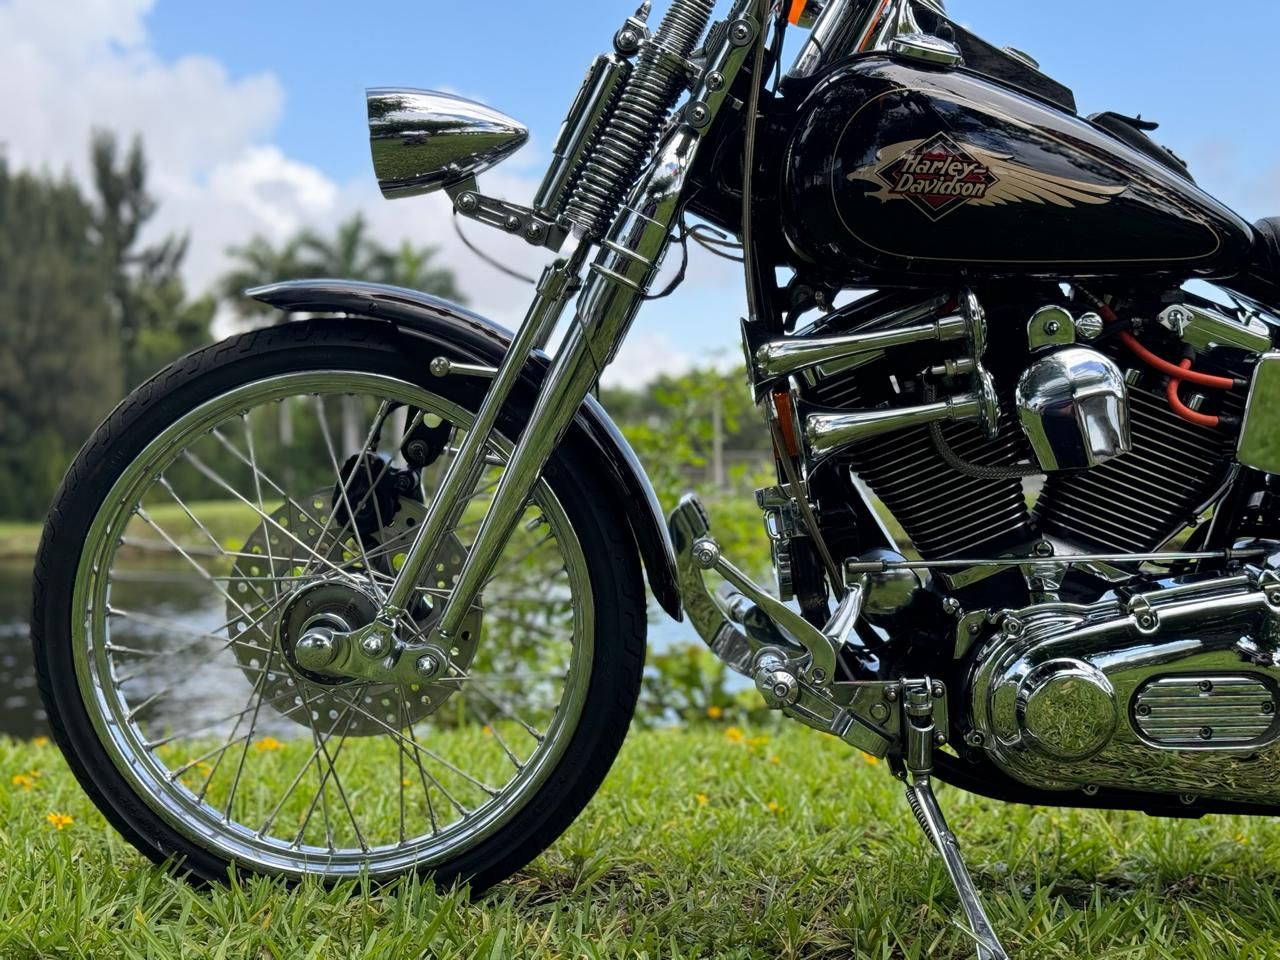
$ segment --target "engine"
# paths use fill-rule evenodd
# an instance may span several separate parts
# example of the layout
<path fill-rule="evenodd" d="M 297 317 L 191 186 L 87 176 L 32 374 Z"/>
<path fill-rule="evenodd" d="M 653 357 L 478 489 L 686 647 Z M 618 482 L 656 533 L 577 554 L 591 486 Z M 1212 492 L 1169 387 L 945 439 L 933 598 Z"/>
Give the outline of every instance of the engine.
<path fill-rule="evenodd" d="M 991 371 L 997 408 L 993 430 L 979 420 L 910 424 L 848 444 L 833 455 L 834 468 L 864 482 L 897 520 L 922 558 L 929 560 L 1030 555 L 1046 540 L 1056 553 L 1142 553 L 1156 550 L 1197 519 L 1232 475 L 1236 430 L 1244 406 L 1241 392 L 1208 391 L 1179 398 L 1220 418 L 1217 430 L 1193 424 L 1174 413 L 1167 396 L 1167 377 L 1143 363 L 1114 337 L 1104 337 L 1100 317 L 1074 325 L 1070 311 L 1027 303 L 997 308 L 986 318 L 991 330 L 1031 331 L 1030 337 L 996 341 L 987 349 L 983 363 Z M 1019 423 L 1018 390 L 1037 367 L 1051 390 L 1067 376 L 1053 358 L 1107 365 L 1121 382 L 1112 392 L 1123 397 L 1123 410 L 1098 412 L 1098 422 L 1123 421 L 1125 447 L 1093 463 L 1080 451 L 1065 452 L 1077 462 L 1045 464 L 1046 450 L 1072 444 L 1057 426 L 1049 426 L 1036 445 Z M 818 367 L 806 373 L 803 396 L 815 406 L 852 410 L 907 409 L 964 388 L 971 371 L 947 367 L 956 350 L 936 344 L 858 358 L 841 369 Z M 887 331 L 919 323 L 919 312 L 880 313 L 874 304 L 855 322 L 858 332 Z M 1055 316 L 1054 324 L 1073 324 L 1073 337 L 1037 344 L 1034 331 L 1049 324 L 1045 316 Z M 1087 414 L 1086 390 L 1066 397 L 1065 407 L 1078 416 Z M 948 574 L 945 581 L 954 589 L 983 578 L 976 568 L 968 576 Z M 1238 372 L 1220 367 L 1227 377 Z"/>

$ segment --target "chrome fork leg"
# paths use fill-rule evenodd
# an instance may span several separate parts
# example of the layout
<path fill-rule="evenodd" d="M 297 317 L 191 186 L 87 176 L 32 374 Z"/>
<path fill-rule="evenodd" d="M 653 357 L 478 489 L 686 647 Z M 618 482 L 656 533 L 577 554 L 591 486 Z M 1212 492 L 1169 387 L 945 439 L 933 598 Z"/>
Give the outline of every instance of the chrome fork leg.
<path fill-rule="evenodd" d="M 580 243 L 546 269 L 538 288 L 538 295 L 497 372 L 472 424 L 442 481 L 386 599 L 379 624 L 389 630 L 401 613 L 410 606 L 414 591 L 432 558 L 440 538 L 456 524 L 485 459 L 485 447 L 497 419 L 543 331 L 559 317 L 570 295 L 574 292 L 577 275 L 590 249 L 586 243 Z"/>
<path fill-rule="evenodd" d="M 918 822 L 940 855 L 958 895 L 972 935 L 976 941 L 978 960 L 1010 960 L 987 916 L 961 853 L 957 839 L 949 829 L 931 788 L 932 759 L 936 733 L 933 720 L 934 699 L 931 695 L 932 682 L 925 681 L 905 681 L 904 697 L 904 746 L 902 775 L 907 784 L 907 799 Z"/>

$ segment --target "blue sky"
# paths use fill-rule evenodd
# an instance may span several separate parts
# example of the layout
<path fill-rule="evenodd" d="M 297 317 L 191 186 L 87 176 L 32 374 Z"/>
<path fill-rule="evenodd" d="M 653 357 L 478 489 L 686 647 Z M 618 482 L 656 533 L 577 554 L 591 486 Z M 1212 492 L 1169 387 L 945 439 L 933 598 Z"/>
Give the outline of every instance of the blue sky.
<path fill-rule="evenodd" d="M 509 324 L 518 319 L 526 292 L 492 273 L 458 246 L 438 200 L 382 202 L 372 185 L 362 100 L 365 86 L 396 85 L 447 88 L 488 102 L 529 124 L 534 142 L 481 185 L 523 199 L 537 181 L 560 119 L 589 62 L 636 3 L 473 3 L 307 0 L 192 2 L 166 0 L 0 0 L 0 137 L 14 162 L 82 172 L 85 137 L 94 123 L 142 133 L 153 155 L 153 183 L 165 206 L 159 227 L 193 231 L 191 285 L 206 285 L 225 264 L 225 246 L 257 229 L 279 238 L 299 225 L 331 223 L 355 210 L 365 211 L 388 240 L 433 242 L 459 271 L 476 307 Z M 1190 161 L 1202 185 L 1251 217 L 1280 213 L 1280 137 L 1274 62 L 1260 54 L 1280 32 L 1280 4 L 1273 0 L 1073 0 L 1070 4 L 1027 0 L 949 0 L 950 13 L 993 43 L 1018 45 L 1039 59 L 1047 73 L 1074 88 L 1083 113 L 1111 108 L 1161 121 L 1157 137 Z M 741 298 L 739 279 L 730 266 L 699 256 L 684 292 L 643 312 L 619 374 L 632 381 L 715 354 L 733 356 Z M 503 255 L 528 261 L 527 250 L 500 245 Z M 473 226 L 472 238 L 487 240 L 486 231 Z"/>

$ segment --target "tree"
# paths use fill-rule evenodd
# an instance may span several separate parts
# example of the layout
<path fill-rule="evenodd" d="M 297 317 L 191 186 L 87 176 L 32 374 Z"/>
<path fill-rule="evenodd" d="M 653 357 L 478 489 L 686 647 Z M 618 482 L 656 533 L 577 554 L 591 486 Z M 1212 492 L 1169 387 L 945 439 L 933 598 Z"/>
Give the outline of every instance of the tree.
<path fill-rule="evenodd" d="M 256 235 L 243 245 L 229 248 L 228 253 L 233 265 L 218 283 L 219 292 L 243 320 L 256 323 L 278 322 L 280 314 L 272 308 L 242 296 L 244 290 L 256 286 L 297 279 L 329 277 L 352 279 L 395 285 L 440 296 L 461 303 L 467 302 L 449 268 L 436 265 L 438 249 L 428 246 L 416 246 L 406 239 L 396 248 L 386 247 L 370 234 L 367 222 L 361 214 L 357 213 L 338 226 L 333 236 L 326 236 L 313 229 L 304 230 L 278 245 L 262 235 Z"/>
<path fill-rule="evenodd" d="M 164 364 L 207 342 L 215 307 L 214 299 L 206 297 L 188 303 L 179 273 L 188 248 L 188 237 L 171 235 L 150 246 L 141 246 L 143 229 L 156 213 L 157 204 L 146 188 L 146 163 L 140 140 L 136 138 L 122 157 L 114 134 L 96 130 L 91 140 L 91 164 L 97 202 L 92 219 L 93 237 L 111 272 L 110 311 L 120 339 L 126 387 L 135 387 Z"/>
<path fill-rule="evenodd" d="M 95 211 L 72 182 L 10 171 L 0 158 L 0 517 L 25 518 L 41 516 L 71 456 L 124 391 L 119 332 L 107 312 L 113 281 L 109 260 L 94 240 Z"/>

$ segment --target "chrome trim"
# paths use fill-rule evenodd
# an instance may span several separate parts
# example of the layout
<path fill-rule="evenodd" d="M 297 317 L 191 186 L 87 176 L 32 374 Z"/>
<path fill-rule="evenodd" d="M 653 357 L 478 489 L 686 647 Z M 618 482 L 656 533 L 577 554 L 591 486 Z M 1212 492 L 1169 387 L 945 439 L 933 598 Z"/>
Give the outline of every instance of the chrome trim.
<path fill-rule="evenodd" d="M 886 349 L 897 346 L 930 341 L 945 342 L 966 339 L 970 328 L 964 317 L 954 316 L 917 326 L 860 334 L 850 334 L 827 337 L 791 337 L 765 343 L 757 350 L 754 358 L 759 380 L 784 376 L 821 363 L 849 360 L 867 353 L 881 353 Z"/>
<path fill-rule="evenodd" d="M 909 33 L 894 37 L 887 45 L 888 52 L 894 57 L 933 66 L 954 67 L 963 65 L 964 60 L 959 48 L 953 43 L 934 36 L 920 33 Z"/>
<path fill-rule="evenodd" d="M 1268 473 L 1280 473 L 1280 432 L 1277 428 L 1277 413 L 1280 409 L 1280 351 L 1272 351 L 1263 355 L 1255 366 L 1237 445 L 1236 458 L 1243 465 Z"/>
<path fill-rule="evenodd" d="M 1280 802 L 1280 726 L 1274 711 L 1280 689 L 1280 671 L 1274 666 L 1280 622 L 1280 596 L 1269 571 L 1205 581 L 1177 583 L 1123 600 L 1111 597 L 1090 605 L 1042 604 L 1005 616 L 999 636 L 980 648 L 970 687 L 970 721 L 993 761 L 1011 776 L 1036 788 L 1064 790 L 1103 787 L 1152 793 L 1203 796 L 1238 801 Z M 1251 722 L 1256 735 L 1246 741 L 1224 737 L 1153 737 L 1139 720 L 1138 708 L 1155 683 L 1169 689 L 1189 678 L 1208 683 L 1250 681 L 1268 691 Z M 1034 737 L 1027 730 L 1026 703 L 1039 671 L 1053 673 L 1055 663 L 1088 678 L 1098 688 L 1091 691 L 1077 685 L 1043 692 L 1048 697 Z M 1084 755 L 1086 743 L 1112 721 L 1107 712 L 1116 713 L 1115 732 L 1090 755 L 1064 761 L 1063 749 L 1046 748 L 1046 740 Z M 1197 717 L 1219 708 L 1203 689 L 1189 706 Z M 1099 673 L 1114 692 L 1112 697 L 1097 680 Z M 1222 717 L 1231 717 L 1224 701 Z"/>
<path fill-rule="evenodd" d="M 991 436 L 998 427 L 998 401 L 992 379 L 986 371 L 978 368 L 974 390 L 935 402 L 910 407 L 855 411 L 822 408 L 807 404 L 796 405 L 803 423 L 807 450 L 814 461 L 820 461 L 857 442 L 876 435 L 935 422 L 974 420 L 980 422 Z"/>
<path fill-rule="evenodd" d="M 373 164 L 383 196 L 389 199 L 425 194 L 471 178 L 511 155 L 528 141 L 528 131 L 522 124 L 486 106 L 451 94 L 415 89 L 377 88 L 366 91 Z"/>
<path fill-rule="evenodd" d="M 1215 310 L 1185 303 L 1171 305 L 1159 314 L 1158 322 L 1196 350 L 1205 351 L 1218 347 L 1231 347 L 1253 354 L 1261 354 L 1270 351 L 1273 346 L 1270 330 L 1263 321 L 1247 316 L 1230 317 Z"/>
<path fill-rule="evenodd" d="M 1094 350 L 1082 347 L 1067 347 L 1034 362 L 1023 372 L 1014 397 L 1019 419 L 1041 469 L 1047 472 L 1090 468 L 1132 450 L 1127 387 L 1122 371 L 1113 360 Z"/>

